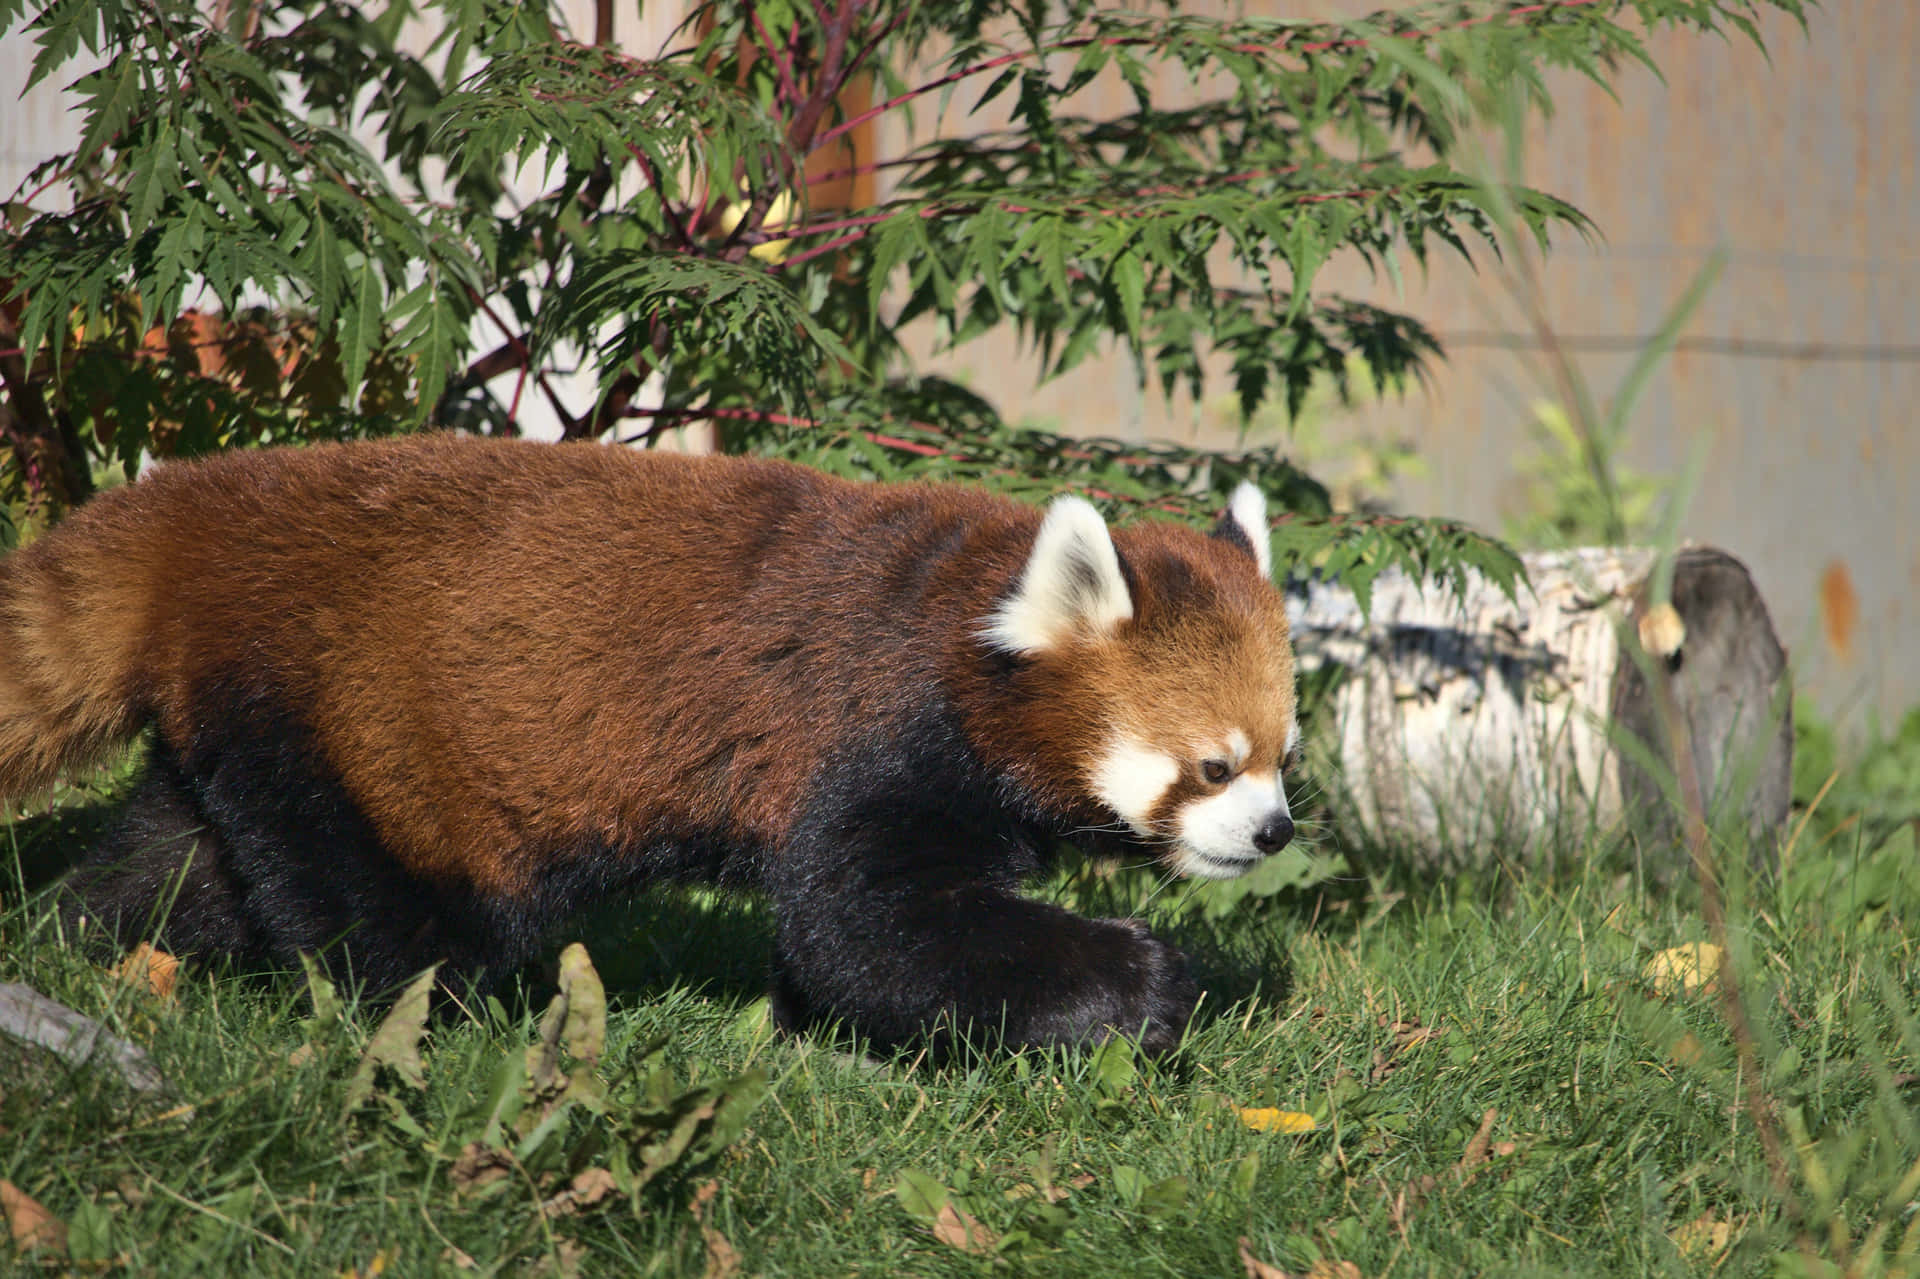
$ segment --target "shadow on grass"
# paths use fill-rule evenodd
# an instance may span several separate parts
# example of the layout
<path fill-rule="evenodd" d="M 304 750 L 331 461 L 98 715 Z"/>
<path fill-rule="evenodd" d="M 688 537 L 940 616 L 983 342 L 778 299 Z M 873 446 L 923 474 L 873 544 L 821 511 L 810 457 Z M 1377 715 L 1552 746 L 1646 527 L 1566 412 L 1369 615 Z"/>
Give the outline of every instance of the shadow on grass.
<path fill-rule="evenodd" d="M 758 895 L 661 886 L 594 908 L 556 928 L 540 958 L 502 976 L 490 991 L 512 1016 L 541 1012 L 554 989 L 558 952 L 576 939 L 587 946 L 609 995 L 620 1002 L 646 1002 L 678 989 L 732 1004 L 746 1004 L 768 993 L 775 926 L 770 906 Z M 1203 1025 L 1251 997 L 1284 1002 L 1293 984 L 1286 939 L 1293 930 L 1278 916 L 1273 927 L 1249 927 L 1235 916 L 1211 920 L 1190 913 L 1180 918 L 1152 920 L 1156 933 L 1185 951 L 1205 995 L 1197 1025 Z M 30 897 L 44 895 L 106 830 L 116 811 L 112 802 L 79 802 L 9 824 L 12 866 L 6 876 Z M 203 970 L 252 982 L 304 982 L 302 974 L 278 968 L 215 962 Z M 1082 915 L 1126 916 L 1133 913 L 1121 900 L 1100 900 L 1097 893 L 1070 905 Z"/>
<path fill-rule="evenodd" d="M 46 812 L 8 821 L 0 849 L 0 879 L 10 889 L 22 889 L 29 897 L 50 888 L 68 869 L 79 863 L 87 849 L 104 836 L 117 808 L 115 804 L 105 801 L 66 804 Z"/>

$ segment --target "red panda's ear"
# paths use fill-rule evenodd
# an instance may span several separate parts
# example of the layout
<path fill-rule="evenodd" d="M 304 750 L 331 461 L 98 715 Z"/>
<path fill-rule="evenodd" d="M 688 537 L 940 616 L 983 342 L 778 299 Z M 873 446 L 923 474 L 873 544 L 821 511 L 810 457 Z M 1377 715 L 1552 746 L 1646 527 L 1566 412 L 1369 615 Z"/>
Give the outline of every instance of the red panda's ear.
<path fill-rule="evenodd" d="M 990 646 L 1009 653 L 1032 656 L 1078 638 L 1095 638 L 1109 633 L 1134 615 L 1133 601 L 1107 527 L 1097 510 L 1082 498 L 1061 497 L 1050 506 L 1013 593 L 985 621 L 980 634 Z"/>
<path fill-rule="evenodd" d="M 1262 577 L 1271 578 L 1271 534 L 1264 495 L 1252 482 L 1241 482 L 1232 495 L 1229 504 L 1212 531 L 1212 536 L 1239 546 L 1253 556 Z"/>

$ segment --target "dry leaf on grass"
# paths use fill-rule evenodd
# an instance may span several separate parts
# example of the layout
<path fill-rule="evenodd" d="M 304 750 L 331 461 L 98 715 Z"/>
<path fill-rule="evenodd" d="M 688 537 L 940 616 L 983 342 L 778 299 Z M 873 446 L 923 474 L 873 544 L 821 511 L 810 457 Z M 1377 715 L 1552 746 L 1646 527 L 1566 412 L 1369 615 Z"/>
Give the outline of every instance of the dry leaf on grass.
<path fill-rule="evenodd" d="M 1731 1245 L 1733 1234 L 1733 1223 L 1716 1219 L 1713 1213 L 1709 1212 L 1694 1220 L 1680 1225 L 1669 1233 L 1669 1237 L 1684 1259 L 1695 1263 L 1715 1261 Z"/>
<path fill-rule="evenodd" d="M 1470 1140 L 1457 1167 L 1458 1172 L 1464 1177 L 1472 1176 L 1473 1171 L 1488 1160 L 1492 1130 L 1497 1117 L 1497 1110 L 1490 1108 L 1484 1112 L 1478 1131 Z"/>
<path fill-rule="evenodd" d="M 550 1218 L 572 1215 L 602 1202 L 617 1189 L 613 1174 L 605 1168 L 591 1167 L 578 1172 L 570 1181 L 568 1188 L 552 1196 L 541 1204 L 541 1211 Z"/>
<path fill-rule="evenodd" d="M 1314 1131 L 1317 1125 L 1312 1116 L 1303 1112 L 1288 1111 L 1272 1108 L 1243 1108 L 1238 1109 L 1239 1117 L 1245 1126 L 1256 1132 L 1301 1133 Z"/>
<path fill-rule="evenodd" d="M 1491 1108 L 1484 1112 L 1479 1125 L 1452 1171 L 1451 1183 L 1463 1186 L 1469 1183 L 1495 1158 L 1504 1158 L 1518 1153 L 1518 1144 L 1512 1140 L 1492 1141 L 1492 1134 L 1498 1112 Z M 1413 1210 L 1443 1188 L 1443 1179 L 1427 1173 L 1408 1182 L 1396 1190 L 1384 1181 L 1380 1182 L 1391 1222 L 1396 1230 L 1404 1230 Z"/>
<path fill-rule="evenodd" d="M 478 1142 L 469 1142 L 462 1148 L 451 1169 L 450 1178 L 457 1193 L 468 1193 L 482 1189 L 510 1177 L 514 1162 L 507 1151 Z"/>
<path fill-rule="evenodd" d="M 999 1244 L 997 1234 L 970 1215 L 949 1204 L 943 1206 L 931 1224 L 932 1231 L 936 1239 L 964 1252 L 980 1255 L 991 1255 Z"/>
<path fill-rule="evenodd" d="M 728 1239 L 709 1221 L 710 1204 L 720 1188 L 717 1180 L 708 1180 L 696 1190 L 691 1205 L 692 1210 L 703 1236 L 706 1254 L 706 1262 L 701 1279 L 729 1279 L 740 1269 L 740 1256 Z"/>
<path fill-rule="evenodd" d="M 1363 1279 L 1362 1272 L 1356 1263 L 1346 1260 L 1330 1260 L 1322 1259 L 1314 1263 L 1307 1273 L 1306 1279 Z"/>
<path fill-rule="evenodd" d="M 1692 942 L 1659 952 L 1650 959 L 1644 970 L 1644 976 L 1656 993 L 1664 997 L 1682 994 L 1711 993 L 1718 989 L 1718 978 L 1724 964 L 1724 954 L 1720 946 L 1704 942 Z"/>
<path fill-rule="evenodd" d="M 1390 1022 L 1383 1013 L 1376 1023 L 1383 1029 L 1389 1030 L 1393 1037 L 1391 1045 L 1374 1051 L 1369 1082 L 1378 1083 L 1399 1066 L 1401 1057 L 1410 1050 L 1446 1034 L 1447 1027 L 1422 1025 L 1418 1018 Z"/>
<path fill-rule="evenodd" d="M 13 1245 L 22 1252 L 43 1249 L 65 1251 L 67 1228 L 58 1218 L 8 1180 L 0 1179 L 0 1211 L 4 1214 Z"/>
<path fill-rule="evenodd" d="M 179 960 L 174 956 L 143 941 L 124 957 L 114 970 L 117 976 L 128 984 L 143 988 L 159 999 L 172 1000 L 178 978 Z"/>
<path fill-rule="evenodd" d="M 559 1279 L 572 1279 L 578 1275 L 580 1264 L 587 1251 L 585 1245 L 573 1239 L 563 1237 L 555 1240 L 553 1248 L 531 1272 L 536 1275 L 552 1275 Z"/>

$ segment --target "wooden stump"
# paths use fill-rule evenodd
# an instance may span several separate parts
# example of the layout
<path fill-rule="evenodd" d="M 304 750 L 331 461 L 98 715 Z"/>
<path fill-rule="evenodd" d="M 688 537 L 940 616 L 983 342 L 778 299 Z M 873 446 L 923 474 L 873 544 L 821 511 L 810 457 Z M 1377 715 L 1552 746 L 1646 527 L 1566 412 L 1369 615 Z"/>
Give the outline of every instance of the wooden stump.
<path fill-rule="evenodd" d="M 1787 817 L 1791 788 L 1792 722 L 1785 654 L 1747 569 L 1731 556 L 1705 547 L 1681 550 L 1672 560 L 1671 611 L 1649 601 L 1658 554 L 1648 549 L 1593 548 L 1524 556 L 1532 585 L 1515 602 L 1476 574 L 1464 598 L 1393 572 L 1376 579 L 1369 617 L 1338 583 L 1300 582 L 1289 590 L 1289 611 L 1303 684 L 1330 683 L 1315 729 L 1337 764 L 1331 794 L 1340 818 L 1368 841 L 1407 852 L 1417 864 L 1441 869 L 1482 863 L 1496 853 L 1526 858 L 1621 830 L 1639 833 L 1651 867 L 1664 873 L 1688 865 L 1679 843 L 1672 738 L 1657 711 L 1650 662 L 1666 668 L 1701 790 L 1716 821 L 1739 815 L 1758 852 L 1771 852 Z"/>

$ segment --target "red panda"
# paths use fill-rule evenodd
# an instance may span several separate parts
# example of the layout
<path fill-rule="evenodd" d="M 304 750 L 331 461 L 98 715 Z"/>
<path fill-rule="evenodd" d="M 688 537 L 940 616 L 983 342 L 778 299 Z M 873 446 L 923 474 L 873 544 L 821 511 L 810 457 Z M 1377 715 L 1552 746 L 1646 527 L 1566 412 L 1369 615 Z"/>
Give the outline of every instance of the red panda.
<path fill-rule="evenodd" d="M 164 935 L 177 952 L 284 963 L 340 945 L 358 981 L 387 988 L 436 960 L 476 981 L 524 963 L 556 922 L 587 902 L 666 880 L 759 889 L 775 912 L 774 1013 L 790 1029 L 835 1019 L 881 1047 L 913 1043 L 938 1027 L 985 1028 L 1008 1045 L 1069 1043 L 1119 1030 L 1162 1052 L 1180 1038 L 1199 994 L 1181 954 L 1131 921 L 1086 919 L 1018 894 L 1063 841 L 1146 851 L 1185 875 L 1236 876 L 1286 844 L 1293 832 L 1282 775 L 1298 740 L 1288 623 L 1270 572 L 1265 500 L 1242 485 L 1210 536 L 1165 522 L 1109 529 L 1091 504 L 1065 496 L 1043 511 L 961 486 L 855 484 L 782 462 L 442 437 L 239 453 L 170 466 L 99 498 L 0 565 L 0 794 L 25 796 L 152 726 L 150 758 L 117 826 L 72 877 L 81 910 L 127 937 L 172 894 Z"/>

